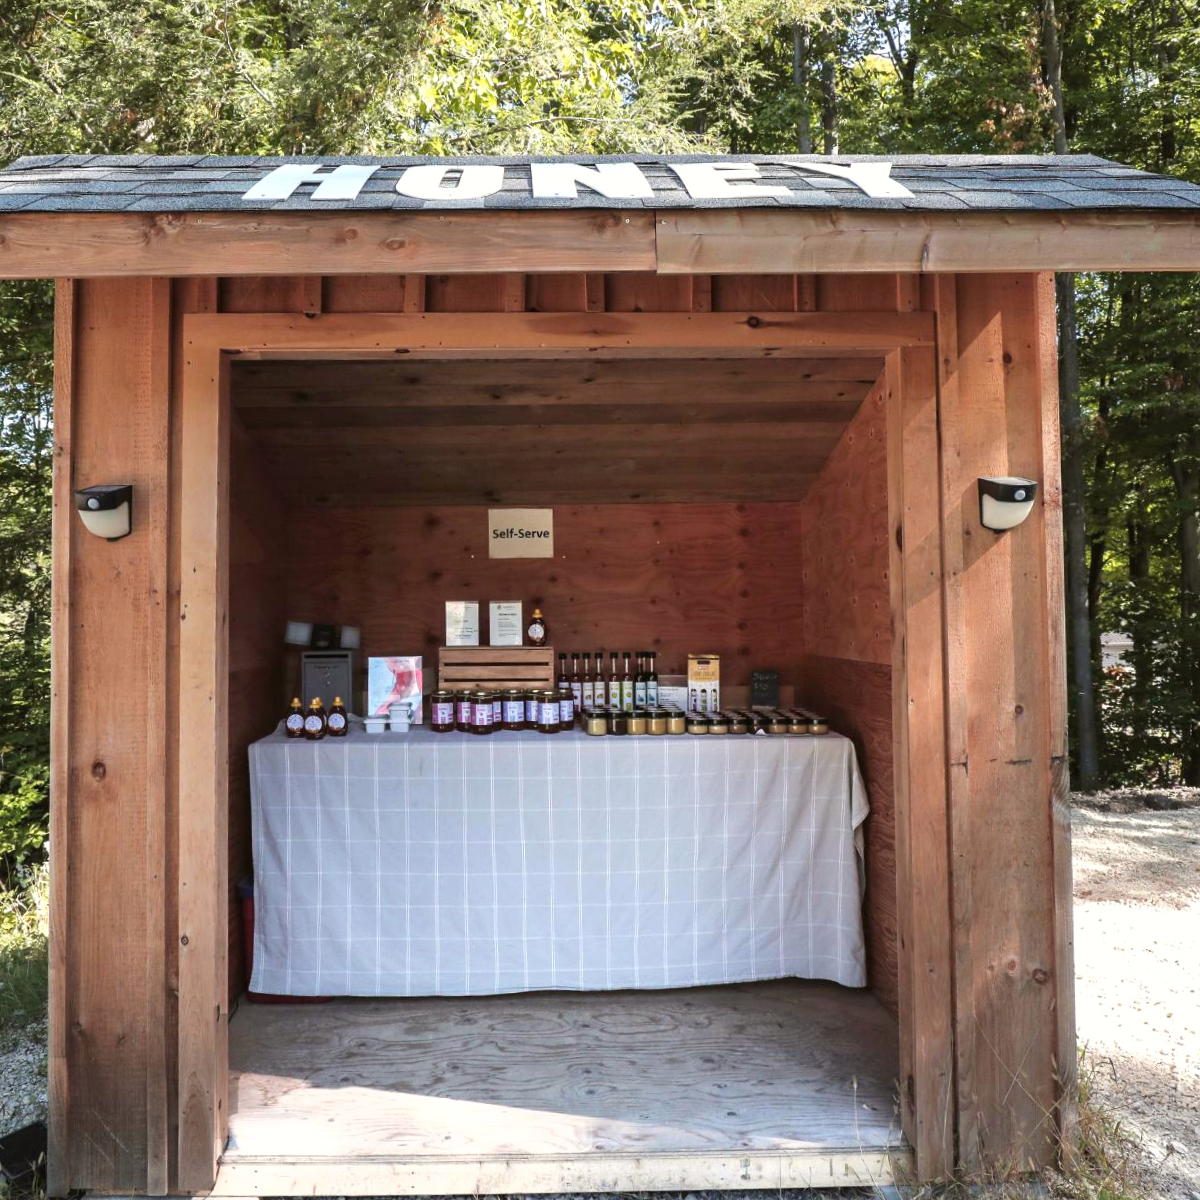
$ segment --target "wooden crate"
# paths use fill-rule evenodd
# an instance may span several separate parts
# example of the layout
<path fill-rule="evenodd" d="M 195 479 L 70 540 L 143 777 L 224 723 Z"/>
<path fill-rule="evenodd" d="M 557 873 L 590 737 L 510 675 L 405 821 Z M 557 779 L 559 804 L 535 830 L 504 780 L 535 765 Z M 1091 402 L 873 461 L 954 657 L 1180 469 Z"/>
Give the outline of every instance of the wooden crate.
<path fill-rule="evenodd" d="M 464 691 L 485 688 L 489 690 L 551 688 L 556 684 L 553 647 L 539 647 L 442 647 L 439 652 L 438 667 L 438 687 L 443 690 Z"/>

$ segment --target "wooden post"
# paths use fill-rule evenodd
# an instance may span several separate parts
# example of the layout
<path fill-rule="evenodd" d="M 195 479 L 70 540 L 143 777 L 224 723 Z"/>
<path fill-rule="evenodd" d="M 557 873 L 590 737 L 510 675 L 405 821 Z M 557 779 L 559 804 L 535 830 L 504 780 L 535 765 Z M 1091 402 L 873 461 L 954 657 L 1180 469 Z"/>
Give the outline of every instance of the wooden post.
<path fill-rule="evenodd" d="M 227 873 L 227 591 L 229 464 L 229 369 L 226 355 L 198 350 L 185 338 L 180 477 L 181 533 L 178 886 L 179 996 L 178 1037 L 178 1189 L 199 1192 L 211 1188 L 227 1122 L 227 956 L 226 919 Z"/>
<path fill-rule="evenodd" d="M 888 410 L 888 452 L 893 668 L 892 690 L 899 946 L 900 1091 L 902 1128 L 915 1150 L 920 1179 L 943 1179 L 954 1167 L 954 1141 L 952 989 L 947 809 L 940 492 L 937 474 L 938 450 L 936 368 L 932 348 L 913 347 L 890 353 L 885 370 Z"/>
<path fill-rule="evenodd" d="M 72 282 L 60 286 L 56 328 L 56 411 L 54 492 L 52 785 L 51 1002 L 50 1104 L 52 1119 L 48 1189 L 57 1196 L 71 1189 L 166 1192 L 167 1132 L 165 987 L 166 631 L 168 530 L 169 282 L 156 278 Z M 98 483 L 133 484 L 133 534 L 113 544 L 88 534 L 74 512 L 73 490 Z"/>
<path fill-rule="evenodd" d="M 950 756 L 956 1067 L 960 1164 L 970 1173 L 1041 1168 L 1055 1159 L 1060 1131 L 1070 1136 L 1073 1107 L 1074 1037 L 1071 966 L 1069 845 L 1064 819 L 1065 747 L 1056 402 L 1053 384 L 1053 338 L 1045 330 L 1052 308 L 1035 274 L 962 276 L 938 283 L 936 305 L 941 366 L 942 479 L 946 599 L 947 742 Z M 980 525 L 977 480 L 982 475 L 1026 475 L 1042 484 L 1040 500 L 1023 526 L 996 534 Z"/>

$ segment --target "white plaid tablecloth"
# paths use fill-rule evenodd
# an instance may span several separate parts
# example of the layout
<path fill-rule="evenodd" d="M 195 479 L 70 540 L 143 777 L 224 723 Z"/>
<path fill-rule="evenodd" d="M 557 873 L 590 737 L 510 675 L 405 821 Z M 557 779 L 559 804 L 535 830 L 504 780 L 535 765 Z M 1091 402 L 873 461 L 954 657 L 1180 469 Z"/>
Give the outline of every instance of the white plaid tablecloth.
<path fill-rule="evenodd" d="M 406 734 L 295 742 L 277 733 L 250 746 L 256 905 L 252 991 L 290 995 L 397 996 L 490 994 L 537 989 L 668 988 L 798 976 L 862 987 L 866 982 L 861 913 L 862 823 L 869 809 L 852 745 L 845 737 L 589 737 L 584 734 L 499 733 L 483 738 L 420 729 Z"/>

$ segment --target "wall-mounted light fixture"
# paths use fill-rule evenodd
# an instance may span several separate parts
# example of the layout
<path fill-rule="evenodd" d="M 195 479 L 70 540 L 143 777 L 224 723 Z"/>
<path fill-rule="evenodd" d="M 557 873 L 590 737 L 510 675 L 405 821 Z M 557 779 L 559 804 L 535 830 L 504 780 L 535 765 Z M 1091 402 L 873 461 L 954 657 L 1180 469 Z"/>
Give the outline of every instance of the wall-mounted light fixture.
<path fill-rule="evenodd" d="M 75 492 L 76 507 L 85 526 L 93 535 L 112 541 L 120 540 L 132 532 L 132 508 L 133 486 L 126 484 L 122 485 L 110 484 L 90 487 Z"/>
<path fill-rule="evenodd" d="M 985 527 L 998 532 L 1011 529 L 1021 524 L 1031 512 L 1036 496 L 1038 485 L 1036 481 L 1019 477 L 980 477 L 978 481 L 980 498 L 980 520 Z"/>

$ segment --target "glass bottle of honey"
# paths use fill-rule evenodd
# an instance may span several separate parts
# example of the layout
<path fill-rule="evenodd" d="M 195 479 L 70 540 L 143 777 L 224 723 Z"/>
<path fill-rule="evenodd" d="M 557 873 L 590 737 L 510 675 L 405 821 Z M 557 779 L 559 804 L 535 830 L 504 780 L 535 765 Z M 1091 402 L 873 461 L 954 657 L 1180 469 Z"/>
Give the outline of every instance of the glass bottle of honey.
<path fill-rule="evenodd" d="M 546 644 L 548 631 L 547 625 L 540 607 L 535 607 L 527 630 L 527 634 L 530 644 L 534 646 L 542 646 Z"/>
<path fill-rule="evenodd" d="M 348 732 L 348 721 L 345 707 L 340 696 L 336 697 L 327 717 L 327 727 L 329 735 L 333 737 L 345 737 Z"/>
<path fill-rule="evenodd" d="M 575 719 L 578 719 L 582 710 L 583 702 L 583 682 L 579 667 L 579 652 L 571 652 L 572 668 L 569 685 L 573 695 Z"/>
<path fill-rule="evenodd" d="M 304 735 L 307 740 L 316 741 L 324 738 L 327 730 L 327 716 L 320 697 L 314 697 L 311 701 L 304 721 Z"/>
<path fill-rule="evenodd" d="M 627 712 L 632 712 L 634 707 L 635 684 L 630 665 L 630 652 L 626 651 L 624 655 L 624 669 L 620 683 L 620 707 Z"/>
<path fill-rule="evenodd" d="M 582 705 L 585 710 L 595 707 L 595 686 L 592 674 L 591 663 L 591 652 L 583 652 L 583 666 L 581 679 L 582 689 Z"/>
<path fill-rule="evenodd" d="M 296 697 L 291 702 L 290 709 L 285 721 L 286 737 L 294 739 L 303 738 L 305 732 L 303 707 L 300 699 Z"/>

